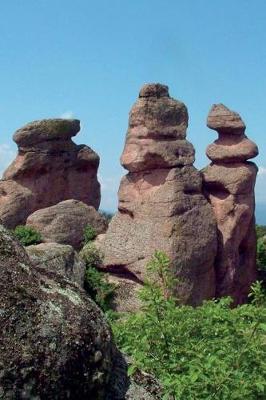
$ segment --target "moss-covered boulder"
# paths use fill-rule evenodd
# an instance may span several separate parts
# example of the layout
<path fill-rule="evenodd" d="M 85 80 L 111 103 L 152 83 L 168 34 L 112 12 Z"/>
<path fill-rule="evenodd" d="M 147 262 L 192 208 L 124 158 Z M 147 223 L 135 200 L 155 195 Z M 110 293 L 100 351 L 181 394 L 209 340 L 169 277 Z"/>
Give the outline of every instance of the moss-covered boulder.
<path fill-rule="evenodd" d="M 41 266 L 32 266 L 24 248 L 0 225 L 0 324 L 1 328 L 0 343 L 0 398 L 5 400 L 22 399 L 43 399 L 47 400 L 66 399 L 104 399 L 112 364 L 113 345 L 110 330 L 101 311 L 77 284 L 72 283 L 61 275 L 49 271 Z"/>

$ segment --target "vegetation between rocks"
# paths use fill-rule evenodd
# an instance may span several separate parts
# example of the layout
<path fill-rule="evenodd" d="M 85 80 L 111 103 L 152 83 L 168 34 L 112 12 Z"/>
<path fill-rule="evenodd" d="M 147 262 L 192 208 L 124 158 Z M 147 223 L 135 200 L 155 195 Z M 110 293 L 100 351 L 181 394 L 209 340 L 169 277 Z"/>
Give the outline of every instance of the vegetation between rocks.
<path fill-rule="evenodd" d="M 103 311 L 107 311 L 110 309 L 110 305 L 114 292 L 114 285 L 108 282 L 106 278 L 105 274 L 97 269 L 101 265 L 103 258 L 102 254 L 96 247 L 92 242 L 88 242 L 83 248 L 80 253 L 81 258 L 85 261 L 86 267 L 84 285 L 85 289 L 93 300 L 101 307 Z"/>
<path fill-rule="evenodd" d="M 264 287 L 266 288 L 266 226 L 262 226 L 258 225 L 256 226 L 257 240 L 257 266 L 259 275 L 259 279 L 263 282 Z"/>
<path fill-rule="evenodd" d="M 92 226 L 88 224 L 85 228 L 84 231 L 84 244 L 86 244 L 94 240 L 95 239 L 97 235 L 96 231 Z"/>
<path fill-rule="evenodd" d="M 180 400 L 209 400 L 214 399 L 229 400 L 261 400 L 266 398 L 266 364 L 265 360 L 266 340 L 266 312 L 265 297 L 260 281 L 253 285 L 249 304 L 231 308 L 232 301 L 229 297 L 218 300 L 205 301 L 202 306 L 195 308 L 185 305 L 179 305 L 177 300 L 170 294 L 175 279 L 169 271 L 169 259 L 162 252 L 156 252 L 148 266 L 148 278 L 140 294 L 143 305 L 141 311 L 128 315 L 121 315 L 112 321 L 113 330 L 119 347 L 133 359 L 129 372 L 133 373 L 139 369 L 155 375 L 163 385 L 164 391 L 163 399 Z"/>
<path fill-rule="evenodd" d="M 29 226 L 19 225 L 14 229 L 13 233 L 23 246 L 28 246 L 37 244 L 41 243 L 42 239 L 41 234 L 31 227 Z"/>

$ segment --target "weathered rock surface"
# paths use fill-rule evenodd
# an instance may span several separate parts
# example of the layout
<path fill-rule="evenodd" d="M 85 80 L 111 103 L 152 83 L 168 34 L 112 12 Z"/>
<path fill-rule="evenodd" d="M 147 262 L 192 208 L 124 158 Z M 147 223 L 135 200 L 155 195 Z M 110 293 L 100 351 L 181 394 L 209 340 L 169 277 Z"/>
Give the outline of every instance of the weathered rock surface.
<path fill-rule="evenodd" d="M 257 146 L 244 135 L 240 135 L 237 139 L 235 135 L 224 134 L 220 134 L 218 139 L 212 144 L 208 146 L 206 153 L 209 159 L 217 163 L 222 162 L 220 163 L 243 162 L 258 155 L 258 150 Z"/>
<path fill-rule="evenodd" d="M 77 283 L 82 287 L 84 286 L 85 264 L 75 251 L 72 246 L 68 245 L 64 245 L 56 243 L 40 243 L 42 244 L 27 246 L 26 251 L 33 265 L 45 267 L 49 271 L 61 274 L 65 276 L 69 279 Z"/>
<path fill-rule="evenodd" d="M 108 226 L 106 219 L 96 211 L 94 207 L 85 205 L 83 202 L 71 199 L 59 203 L 53 206 L 41 209 L 36 211 L 27 218 L 26 225 L 31 226 L 41 233 L 42 239 L 45 242 L 53 242 L 70 245 L 76 249 L 80 249 L 82 246 L 84 238 L 84 229 L 89 224 L 94 228 L 97 234 L 104 233 Z"/>
<path fill-rule="evenodd" d="M 79 120 L 49 119 L 30 123 L 17 131 L 13 138 L 18 146 L 18 154 L 16 158 L 3 174 L 3 178 L 0 182 L 0 219 L 6 227 L 13 228 L 17 225 L 25 223 L 27 216 L 39 209 L 50 206 L 67 199 L 77 199 L 98 209 L 100 201 L 100 186 L 96 176 L 99 163 L 99 156 L 86 145 L 77 145 L 70 139 L 77 134 L 80 128 Z"/>
<path fill-rule="evenodd" d="M 218 251 L 216 259 L 216 296 L 233 296 L 235 304 L 241 304 L 246 300 L 251 284 L 256 278 L 256 241 L 254 211 L 255 205 L 254 192 L 257 170 L 256 164 L 246 161 L 258 154 L 257 146 L 244 135 L 245 125 L 240 116 L 222 105 L 214 105 L 209 113 L 207 126 L 218 131 L 219 139 L 207 148 L 207 155 L 213 162 L 203 170 L 204 189 L 215 213 L 218 229 Z"/>
<path fill-rule="evenodd" d="M 215 291 L 214 274 L 214 259 L 216 252 L 216 224 L 212 209 L 202 194 L 202 183 L 200 173 L 193 167 L 194 155 L 193 146 L 185 140 L 188 117 L 186 105 L 169 97 L 168 87 L 158 84 L 144 85 L 141 90 L 139 98 L 130 112 L 129 123 L 125 146 L 121 159 L 122 165 L 130 171 L 120 183 L 118 212 L 112 220 L 104 239 L 100 244 L 105 255 L 104 264 L 108 271 L 141 285 L 146 274 L 146 265 L 156 250 L 162 250 L 170 257 L 173 270 L 178 278 L 177 293 L 184 303 L 200 304 L 202 300 L 214 296 Z"/>
<path fill-rule="evenodd" d="M 105 399 L 106 389 L 112 366 L 112 356 L 113 348 L 110 331 L 102 313 L 92 300 L 75 284 L 66 279 L 62 275 L 53 273 L 42 266 L 32 266 L 24 249 L 7 231 L 0 227 L 0 322 L 1 329 L 0 342 L 0 398 L 5 400 L 22 399 Z"/>
<path fill-rule="evenodd" d="M 207 121 L 207 126 L 211 129 L 218 131 L 219 133 L 240 134 L 240 135 L 244 132 L 246 127 L 244 123 L 239 114 L 231 110 L 222 104 L 214 104 L 211 109 L 208 116 Z"/>

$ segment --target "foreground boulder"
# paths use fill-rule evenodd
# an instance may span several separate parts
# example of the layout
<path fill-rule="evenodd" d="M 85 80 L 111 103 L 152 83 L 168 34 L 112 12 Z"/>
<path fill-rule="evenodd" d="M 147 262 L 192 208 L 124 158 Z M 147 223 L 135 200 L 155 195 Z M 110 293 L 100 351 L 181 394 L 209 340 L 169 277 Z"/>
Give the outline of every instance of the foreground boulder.
<path fill-rule="evenodd" d="M 257 167 L 254 163 L 246 161 L 259 153 L 256 145 L 245 136 L 245 125 L 240 116 L 223 105 L 219 104 L 213 106 L 208 116 L 207 125 L 218 132 L 219 138 L 207 148 L 207 155 L 212 163 L 203 170 L 204 190 L 213 208 L 216 217 L 218 229 L 218 251 L 216 259 L 216 274 L 217 278 L 216 291 L 216 297 L 227 296 L 233 297 L 235 304 L 240 304 L 246 301 L 252 283 L 256 278 L 256 241 L 254 212 L 255 206 L 254 189 L 257 171 Z"/>
<path fill-rule="evenodd" d="M 13 137 L 18 146 L 18 155 L 4 173 L 3 178 L 0 182 L 0 219 L 5 227 L 13 228 L 17 225 L 25 223 L 27 217 L 36 210 L 56 204 L 61 201 L 68 199 L 77 199 L 98 209 L 100 202 L 100 187 L 97 177 L 97 173 L 99 162 L 99 157 L 90 147 L 83 145 L 77 145 L 70 139 L 80 131 L 80 124 L 79 120 L 49 119 L 30 123 L 17 131 Z"/>
<path fill-rule="evenodd" d="M 156 250 L 163 250 L 171 259 L 171 267 L 178 278 L 176 292 L 182 302 L 196 305 L 214 296 L 215 290 L 214 260 L 216 253 L 216 224 L 212 209 L 202 193 L 202 182 L 200 174 L 193 166 L 194 158 L 194 148 L 186 139 L 186 131 L 188 123 L 188 115 L 186 105 L 170 97 L 167 86 L 156 84 L 149 84 L 142 88 L 138 99 L 130 112 L 129 123 L 125 146 L 120 162 L 130 172 L 122 179 L 119 190 L 119 201 L 118 212 L 112 220 L 105 236 L 100 245 L 105 255 L 104 267 L 113 274 L 119 275 L 122 279 L 129 280 L 137 285 L 141 285 L 146 275 L 146 265 Z M 126 282 L 123 287 L 127 287 Z"/>
<path fill-rule="evenodd" d="M 75 284 L 66 279 L 62 275 L 53 273 L 40 266 L 33 267 L 24 249 L 4 228 L 0 226 L 0 324 L 1 328 L 0 343 L 0 398 L 5 400 L 22 399 L 46 399 L 51 400 L 62 399 L 104 399 L 112 365 L 112 354 L 113 348 L 110 330 L 102 313 L 92 300 Z"/>
<path fill-rule="evenodd" d="M 86 226 L 89 225 L 93 227 L 97 235 L 105 232 L 108 225 L 107 220 L 92 207 L 85 204 L 83 202 L 71 199 L 59 203 L 53 206 L 38 210 L 29 216 L 26 222 L 27 226 L 30 226 L 37 230 L 41 234 L 43 242 L 53 242 L 70 245 L 77 249 L 81 249 L 84 239 L 84 231 Z"/>
<path fill-rule="evenodd" d="M 59 273 L 65 276 L 69 279 L 77 283 L 82 287 L 84 286 L 85 264 L 75 251 L 72 246 L 68 245 L 64 245 L 56 243 L 40 243 L 42 244 L 27 246 L 26 251 L 29 256 L 31 263 L 35 266 L 40 266 L 44 267 L 48 270 L 54 272 Z"/>

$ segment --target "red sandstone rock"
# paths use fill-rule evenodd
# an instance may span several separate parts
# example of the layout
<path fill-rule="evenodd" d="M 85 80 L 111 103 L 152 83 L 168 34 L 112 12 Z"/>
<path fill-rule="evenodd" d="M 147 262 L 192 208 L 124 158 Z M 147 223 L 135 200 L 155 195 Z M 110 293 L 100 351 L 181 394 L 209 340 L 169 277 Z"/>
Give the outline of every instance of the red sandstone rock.
<path fill-rule="evenodd" d="M 236 162 L 243 162 L 251 158 L 255 157 L 258 153 L 258 149 L 255 143 L 250 140 L 244 135 L 239 135 L 237 138 L 235 135 L 223 134 L 219 134 L 219 138 L 212 144 L 208 146 L 206 153 L 209 159 L 215 162 L 229 163 Z"/>
<path fill-rule="evenodd" d="M 188 117 L 187 110 L 184 104 L 169 97 L 168 88 L 159 84 L 143 86 L 140 92 L 140 96 L 130 113 L 129 124 L 125 147 L 121 159 L 122 165 L 130 171 L 122 180 L 119 191 L 119 203 L 118 212 L 112 220 L 105 236 L 100 245 L 105 255 L 104 262 L 105 267 L 124 280 L 123 287 L 125 286 L 125 279 L 141 284 L 146 275 L 146 265 L 156 250 L 162 250 L 170 257 L 171 267 L 179 280 L 176 289 L 177 295 L 184 303 L 199 304 L 205 299 L 213 297 L 215 292 L 214 260 L 216 253 L 216 225 L 214 216 L 210 206 L 201 192 L 202 183 L 200 173 L 192 166 L 194 159 L 194 148 L 185 139 Z M 119 309 L 123 308 L 122 301 L 118 301 Z M 127 301 L 127 306 L 135 302 Z"/>
<path fill-rule="evenodd" d="M 232 111 L 228 108 L 222 104 L 214 104 L 211 109 L 208 116 L 207 121 L 207 126 L 211 129 L 216 130 L 220 133 L 221 132 L 233 134 L 243 134 L 246 128 L 245 124 L 238 113 Z"/>
<path fill-rule="evenodd" d="M 207 155 L 214 162 L 203 170 L 204 189 L 215 213 L 218 229 L 218 251 L 216 259 L 216 293 L 217 297 L 226 296 L 232 296 L 236 305 L 245 302 L 252 283 L 256 278 L 256 241 L 254 211 L 255 205 L 254 192 L 257 170 L 256 165 L 246 160 L 257 155 L 258 151 L 257 146 L 243 134 L 234 135 L 242 123 L 242 130 L 245 125 L 238 114 L 231 112 L 223 106 L 228 112 L 223 114 L 223 118 L 214 122 L 215 105 L 211 110 L 208 119 L 208 126 L 212 128 L 216 126 L 220 138 L 207 148 Z"/>
<path fill-rule="evenodd" d="M 95 229 L 96 234 L 100 234 L 105 232 L 108 224 L 105 218 L 96 211 L 94 207 L 85 204 L 76 200 L 67 200 L 52 206 L 36 211 L 27 218 L 26 224 L 36 229 L 41 234 L 43 242 L 52 242 L 70 245 L 76 249 L 81 249 L 84 239 L 84 231 L 86 226 L 89 225 Z"/>
<path fill-rule="evenodd" d="M 76 145 L 71 139 L 80 129 L 78 120 L 51 119 L 33 122 L 18 130 L 14 135 L 14 140 L 18 145 L 19 150 L 16 158 L 4 173 L 3 178 L 0 182 L 0 219 L 6 227 L 13 228 L 17 225 L 25 223 L 27 216 L 39 209 L 50 206 L 67 199 L 77 199 L 98 209 L 100 201 L 100 186 L 97 179 L 97 171 L 99 163 L 99 157 L 93 150 L 84 145 Z"/>

